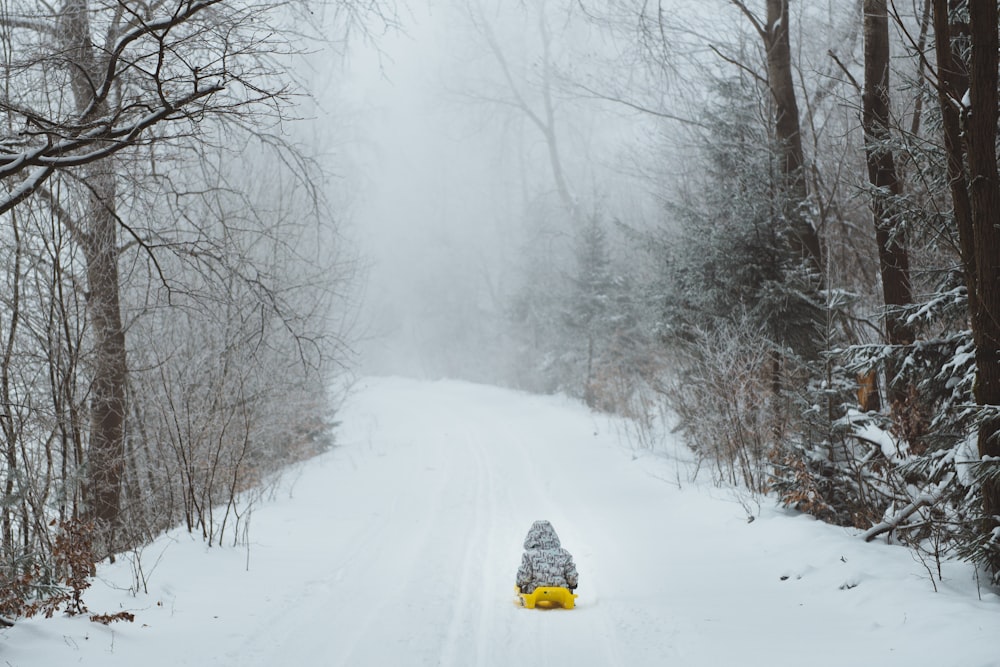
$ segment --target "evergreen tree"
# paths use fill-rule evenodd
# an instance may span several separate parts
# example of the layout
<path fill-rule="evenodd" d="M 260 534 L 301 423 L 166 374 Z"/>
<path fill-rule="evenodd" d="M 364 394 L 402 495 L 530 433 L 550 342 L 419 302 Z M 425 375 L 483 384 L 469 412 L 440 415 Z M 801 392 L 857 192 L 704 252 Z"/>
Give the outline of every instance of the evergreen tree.
<path fill-rule="evenodd" d="M 590 407 L 611 410 L 619 409 L 628 392 L 632 377 L 639 373 L 640 339 L 630 280 L 613 266 L 607 232 L 601 217 L 595 213 L 588 220 L 577 238 L 576 274 L 570 281 L 571 291 L 564 317 L 567 343 L 576 350 L 576 376 L 582 379 L 583 398 Z"/>

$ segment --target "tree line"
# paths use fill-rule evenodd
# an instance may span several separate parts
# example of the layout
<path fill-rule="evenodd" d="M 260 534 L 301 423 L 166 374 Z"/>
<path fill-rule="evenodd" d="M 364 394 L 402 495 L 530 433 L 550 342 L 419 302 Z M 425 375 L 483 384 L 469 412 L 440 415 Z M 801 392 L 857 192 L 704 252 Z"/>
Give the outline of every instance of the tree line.
<path fill-rule="evenodd" d="M 322 8 L 293 3 L 231 3 L 220 0 L 61 0 L 53 4 L 7 0 L 0 5 L 0 250 L 0 452 L 0 617 L 79 609 L 79 588 L 96 561 L 138 548 L 167 527 L 182 525 L 213 543 L 241 538 L 256 496 L 281 467 L 328 447 L 333 414 L 330 393 L 348 361 L 357 262 L 341 238 L 321 167 L 287 129 L 299 83 L 290 74 L 306 37 L 334 42 L 341 37 L 306 33 L 321 10 L 339 30 L 386 18 L 375 3 L 334 2 Z"/>

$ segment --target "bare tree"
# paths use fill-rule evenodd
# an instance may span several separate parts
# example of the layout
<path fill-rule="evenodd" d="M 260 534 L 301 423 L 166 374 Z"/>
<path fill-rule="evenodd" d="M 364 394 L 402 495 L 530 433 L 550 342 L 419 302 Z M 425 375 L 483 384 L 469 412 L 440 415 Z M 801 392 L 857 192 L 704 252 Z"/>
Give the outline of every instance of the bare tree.
<path fill-rule="evenodd" d="M 87 0 L 65 0 L 53 13 L 26 5 L 9 8 L 1 22 L 10 32 L 10 42 L 34 54 L 31 61 L 16 63 L 5 73 L 19 84 L 35 80 L 41 68 L 56 65 L 63 69 L 72 91 L 73 104 L 54 109 L 24 93 L 0 99 L 0 108 L 18 121 L 19 133 L 0 139 L 0 180 L 27 173 L 0 201 L 0 213 L 4 213 L 36 191 L 55 171 L 95 163 L 139 142 L 151 127 L 204 112 L 209 99 L 240 76 L 228 66 L 226 56 L 233 46 L 224 40 L 208 45 L 210 56 L 188 61 L 181 51 L 190 51 L 207 36 L 188 28 L 222 0 L 207 0 L 136 6 L 123 2 L 92 3 Z M 22 38 L 15 33 L 32 33 L 32 37 Z M 95 44 L 95 35 L 104 39 Z"/>
<path fill-rule="evenodd" d="M 1000 272 L 1000 178 L 998 174 L 996 145 L 998 125 L 998 9 L 996 3 L 985 0 L 974 0 L 968 4 L 971 51 L 969 74 L 969 105 L 965 120 L 974 252 L 974 265 L 965 268 L 976 275 L 977 300 L 971 313 L 973 330 L 976 334 L 976 359 L 977 369 L 975 396 L 977 403 L 991 410 L 980 425 L 978 437 L 979 454 L 985 461 L 995 461 L 1000 455 L 1000 417 L 995 412 L 1000 404 L 1000 286 L 996 283 Z M 983 533 L 994 533 L 1000 522 L 1000 475 L 994 470 L 984 476 L 982 491 L 984 520 Z M 993 544 L 988 561 L 992 572 L 1000 574 L 1000 550 Z"/>
<path fill-rule="evenodd" d="M 311 199 L 307 185 L 288 172 L 269 168 L 274 155 L 250 142 L 241 153 L 242 165 L 235 165 L 229 150 L 204 151 L 198 170 L 171 183 L 175 187 L 215 181 L 220 185 L 184 199 L 155 229 L 156 245 L 171 248 L 159 256 L 159 268 L 148 262 L 134 272 L 137 284 L 125 294 L 134 319 L 129 325 L 134 362 L 129 385 L 139 430 L 128 439 L 136 466 L 127 473 L 125 510 L 135 523 L 154 531 L 180 522 L 212 543 L 219 541 L 250 504 L 240 493 L 265 484 L 276 468 L 314 453 L 321 443 L 332 407 L 324 404 L 331 373 L 345 360 L 346 330 L 349 302 L 336 294 L 348 290 L 356 266 L 335 237 L 325 209 Z M 134 247 L 126 255 L 134 262 L 142 262 L 142 250 Z M 169 274 L 170 290 L 162 288 L 157 273 Z"/>
<path fill-rule="evenodd" d="M 864 0 L 865 72 L 863 103 L 863 123 L 869 180 L 872 187 L 872 206 L 885 311 L 885 323 L 887 339 L 890 345 L 903 346 L 913 344 L 914 332 L 899 309 L 913 303 L 905 229 L 895 201 L 902 193 L 902 186 L 897 174 L 893 151 L 890 145 L 890 68 L 889 25 L 886 0 Z M 898 409 L 906 402 L 908 393 L 905 383 L 895 380 L 898 364 L 891 364 L 887 367 L 889 399 L 894 409 Z"/>
<path fill-rule="evenodd" d="M 501 72 L 506 92 L 501 103 L 510 106 L 523 115 L 542 136 L 546 146 L 548 162 L 559 199 L 572 221 L 581 223 L 579 205 L 568 182 L 561 149 L 559 116 L 556 107 L 556 93 L 557 75 L 553 44 L 554 40 L 547 13 L 549 9 L 546 2 L 542 1 L 532 8 L 533 15 L 530 20 L 537 33 L 538 42 L 541 50 L 538 65 L 537 81 L 520 80 L 514 71 L 509 55 L 497 35 L 481 4 L 475 6 L 472 18 L 477 30 L 482 34 L 495 61 Z M 530 93 L 534 93 L 538 101 L 532 101 Z"/>
<path fill-rule="evenodd" d="M 1000 402 L 1000 291 L 996 286 L 996 278 L 1000 273 L 1000 183 L 996 166 L 998 56 L 997 6 L 994 2 L 974 0 L 968 3 L 968 24 L 959 20 L 957 2 L 933 0 L 933 17 L 937 63 L 937 83 L 954 219 L 959 237 L 964 278 L 967 289 L 976 363 L 975 402 L 987 410 L 979 425 L 978 450 L 986 462 L 981 486 L 983 523 L 978 532 L 985 537 L 994 533 L 1000 516 L 1000 478 L 989 462 L 1000 454 L 1000 420 L 994 412 Z M 986 551 L 980 555 L 994 574 L 1000 571 L 1000 556 L 993 541 L 986 539 Z M 965 41 L 971 46 L 967 64 L 962 49 Z"/>
<path fill-rule="evenodd" d="M 92 379 L 90 390 L 90 434 L 87 460 L 89 512 L 101 525 L 113 530 L 119 520 L 121 488 L 125 457 L 124 434 L 126 409 L 127 357 L 120 302 L 118 184 L 123 164 L 111 158 L 142 140 L 165 139 L 152 133 L 153 126 L 182 124 L 184 134 L 195 129 L 199 115 L 209 110 L 233 112 L 254 102 L 276 101 L 279 94 L 267 91 L 248 74 L 261 53 L 249 50 L 259 39 L 249 34 L 264 11 L 259 7 L 228 12 L 215 11 L 219 0 L 185 1 L 140 7 L 123 2 L 93 3 L 88 0 L 65 0 L 53 15 L 20 5 L 4 21 L 11 43 L 26 47 L 27 58 L 8 67 L 8 91 L 18 91 L 18 96 L 0 98 L 0 107 L 18 118 L 21 131 L 0 141 L 0 175 L 10 186 L 0 205 L 0 213 L 7 211 L 38 190 L 59 171 L 80 184 L 80 204 L 54 196 L 44 198 L 82 250 L 86 267 L 88 312 L 93 334 Z M 230 92 L 227 100 L 217 95 L 227 87 L 240 87 L 257 92 L 241 100 Z M 67 83 L 68 101 L 53 103 L 47 94 Z"/>
<path fill-rule="evenodd" d="M 52 583 L 52 537 L 65 522 L 96 523 L 95 559 L 139 543 L 183 514 L 158 511 L 197 498 L 192 523 L 211 540 L 222 536 L 214 511 L 291 459 L 278 442 L 301 454 L 322 438 L 328 407 L 323 402 L 331 372 L 347 359 L 346 343 L 330 325 L 354 275 L 314 255 L 331 247 L 306 239 L 301 228 L 336 230 L 321 194 L 323 177 L 303 154 L 280 138 L 292 87 L 288 61 L 292 54 L 292 4 L 232 4 L 216 0 L 170 0 L 146 5 L 114 0 L 66 0 L 55 8 L 16 0 L 0 7 L 0 106 L 6 113 L 0 136 L 0 233 L 9 289 L 0 300 L 0 471 L 0 557 L 0 613 L 18 613 L 18 599 Z M 183 411 L 155 415 L 149 408 L 165 396 L 196 397 L 189 380 L 197 357 L 208 403 L 197 419 Z M 164 424 L 201 424 L 202 430 L 184 429 L 175 453 L 199 472 L 186 478 L 157 453 Z M 166 392 L 150 392 L 152 370 L 170 371 L 172 362 L 185 369 Z M 379 4 L 344 0 L 333 7 L 349 15 L 380 11 Z M 275 148 L 264 167 L 249 160 L 251 140 Z M 266 174 L 266 187 L 240 179 L 243 167 Z M 207 163 L 232 165 L 224 177 L 205 178 Z M 194 443 L 207 443 L 209 454 L 193 459 Z M 271 193 L 273 201 L 252 200 L 246 192 Z M 157 338 L 155 327 L 178 334 L 171 340 Z"/>
<path fill-rule="evenodd" d="M 783 214 L 789 227 L 788 238 L 790 246 L 798 257 L 808 264 L 817 277 L 822 276 L 823 263 L 819 235 L 802 210 L 808 196 L 801 128 L 793 75 L 790 41 L 790 17 L 788 0 L 766 0 L 766 16 L 762 20 L 740 0 L 730 0 L 746 17 L 761 38 L 766 52 L 767 84 L 772 97 L 774 130 L 779 153 L 779 169 L 782 176 L 782 188 L 785 199 Z"/>

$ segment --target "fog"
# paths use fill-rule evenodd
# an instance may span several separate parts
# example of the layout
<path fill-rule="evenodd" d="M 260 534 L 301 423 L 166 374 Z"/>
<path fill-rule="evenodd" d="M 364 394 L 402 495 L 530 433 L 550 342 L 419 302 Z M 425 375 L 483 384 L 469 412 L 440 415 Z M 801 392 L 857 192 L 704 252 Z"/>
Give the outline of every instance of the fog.
<path fill-rule="evenodd" d="M 528 277 L 526 259 L 533 253 L 549 271 L 566 271 L 572 252 L 572 224 L 554 170 L 561 170 L 567 193 L 582 217 L 594 214 L 639 226 L 656 208 L 647 180 L 636 178 L 636 156 L 656 128 L 649 115 L 596 99 L 579 86 L 607 87 L 607 65 L 620 55 L 607 30 L 600 30 L 576 8 L 548 5 L 543 29 L 538 5 L 503 2 L 491 7 L 458 1 L 412 3 L 400 17 L 400 27 L 352 43 L 343 66 L 343 83 L 328 88 L 323 104 L 338 111 L 328 116 L 351 127 L 336 158 L 350 196 L 346 222 L 368 265 L 362 318 L 366 333 L 360 345 L 362 372 L 496 381 L 505 379 L 513 352 L 506 343 L 505 320 L 512 296 L 525 280 L 546 281 L 544 273 Z M 538 122 L 553 130 L 548 141 Z M 553 138 L 559 157 L 552 156 Z"/>

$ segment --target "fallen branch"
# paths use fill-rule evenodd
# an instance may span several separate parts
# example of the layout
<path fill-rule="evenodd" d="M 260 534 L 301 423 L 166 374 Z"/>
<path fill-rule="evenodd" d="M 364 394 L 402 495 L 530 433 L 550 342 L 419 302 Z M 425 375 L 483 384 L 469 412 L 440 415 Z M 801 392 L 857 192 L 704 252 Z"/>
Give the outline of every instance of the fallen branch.
<path fill-rule="evenodd" d="M 864 541 L 869 542 L 879 535 L 889 532 L 898 527 L 921 508 L 936 504 L 943 496 L 946 489 L 955 476 L 950 473 L 938 486 L 936 491 L 922 494 L 892 517 L 877 524 L 863 534 Z"/>

